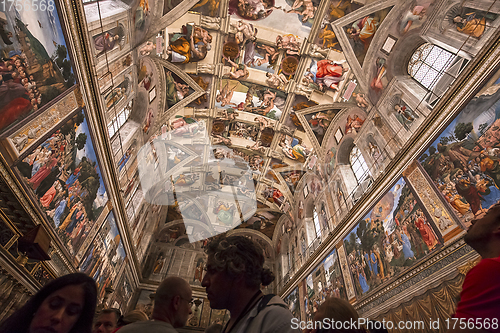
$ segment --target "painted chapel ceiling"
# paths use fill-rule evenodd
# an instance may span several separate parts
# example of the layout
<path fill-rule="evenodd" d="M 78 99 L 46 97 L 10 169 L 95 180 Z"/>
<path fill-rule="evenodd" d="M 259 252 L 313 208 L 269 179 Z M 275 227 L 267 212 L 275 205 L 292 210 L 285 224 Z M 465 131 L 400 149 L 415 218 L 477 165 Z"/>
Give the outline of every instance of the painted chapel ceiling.
<path fill-rule="evenodd" d="M 266 250 L 266 258 L 273 260 L 282 235 L 294 229 L 303 218 L 311 218 L 309 201 L 323 196 L 328 216 L 341 215 L 349 198 L 355 203 L 430 114 L 446 89 L 436 89 L 441 77 L 416 71 L 433 50 L 426 42 L 440 45 L 453 40 L 455 53 L 433 57 L 444 63 L 435 66 L 446 75 L 448 87 L 492 35 L 499 22 L 500 5 L 490 0 L 489 12 L 480 10 L 486 1 L 392 0 L 107 0 L 83 2 L 88 33 L 88 45 L 99 96 L 99 107 L 105 119 L 113 160 L 104 162 L 115 168 L 126 219 L 119 229 L 128 228 L 129 247 L 122 244 L 92 143 L 83 139 L 91 136 L 84 112 L 76 113 L 57 132 L 45 139 L 46 146 L 54 145 L 64 150 L 58 139 L 71 138 L 84 141 L 71 160 L 63 162 L 54 159 L 54 165 L 70 166 L 71 174 L 60 184 L 35 179 L 34 160 L 29 133 L 9 137 L 19 156 L 15 166 L 55 227 L 56 232 L 81 270 L 94 275 L 92 260 L 107 249 L 111 238 L 115 253 L 110 270 L 119 266 L 115 260 L 129 260 L 124 248 L 134 250 L 144 278 L 158 282 L 167 271 L 165 259 L 180 251 L 194 264 L 185 271 L 173 261 L 167 269 L 176 268 L 180 275 L 202 266 L 204 239 L 233 229 L 259 241 Z M 352 185 L 346 179 L 344 167 L 352 163 L 354 145 L 363 156 L 370 170 L 354 170 Z M 71 193 L 62 199 L 45 197 L 46 191 L 61 193 L 74 187 L 78 178 L 76 194 L 84 199 L 73 205 Z M 87 240 L 93 227 L 104 219 L 101 244 Z M 62 91 L 71 79 L 72 71 L 50 87 Z M 66 105 L 81 104 L 77 92 L 64 96 Z M 412 69 L 424 78 L 422 84 L 408 82 Z M 464 21 L 473 10 L 479 18 L 474 27 Z M 49 18 L 28 25 L 51 25 L 54 19 Z M 64 118 L 54 112 L 49 120 L 57 122 Z M 2 129 L 15 119 L 3 118 Z M 63 69 L 65 54 L 61 54 L 59 67 Z M 45 100 L 30 101 L 42 107 Z M 332 194 L 333 201 L 326 199 L 325 191 Z M 52 36 L 54 46 L 63 44 Z M 18 30 L 27 28 L 19 20 Z"/>
<path fill-rule="evenodd" d="M 432 0 L 401 1 L 295 0 L 236 0 L 166 1 L 142 0 L 138 2 L 103 1 L 84 4 L 107 123 L 115 121 L 109 129 L 125 202 L 133 202 L 127 209 L 130 220 L 139 219 L 131 225 L 133 238 L 140 253 L 144 235 L 151 235 L 156 216 L 144 206 L 138 211 L 143 196 L 148 204 L 169 206 L 179 218 L 168 216 L 166 221 L 184 221 L 158 225 L 160 243 L 175 243 L 180 235 L 192 242 L 236 228 L 260 232 L 263 242 L 274 247 L 283 233 L 291 230 L 303 216 L 304 201 L 309 192 L 315 198 L 328 187 L 333 192 L 335 185 L 326 181 L 337 172 L 336 164 L 349 164 L 349 153 L 355 143 L 369 157 L 372 171 L 382 172 L 389 156 L 394 155 L 404 136 L 411 136 L 432 109 L 432 99 L 423 99 L 410 106 L 402 100 L 421 98 L 415 92 L 398 88 L 398 57 L 416 41 L 423 29 L 430 29 L 431 19 L 445 21 L 441 29 L 458 31 L 448 16 L 459 15 L 465 9 L 458 5 L 452 6 L 447 18 L 437 17 L 436 8 L 446 5 Z M 362 176 L 364 183 L 357 187 L 335 187 L 336 195 L 359 197 L 376 175 Z M 147 276 L 161 269 L 149 263 L 142 272 Z M 164 250 L 157 250 L 150 260 L 167 256 Z M 491 23 L 497 18 L 493 14 L 486 22 Z M 454 58 L 442 66 L 449 67 Z M 281 218 L 280 230 L 275 229 Z"/>

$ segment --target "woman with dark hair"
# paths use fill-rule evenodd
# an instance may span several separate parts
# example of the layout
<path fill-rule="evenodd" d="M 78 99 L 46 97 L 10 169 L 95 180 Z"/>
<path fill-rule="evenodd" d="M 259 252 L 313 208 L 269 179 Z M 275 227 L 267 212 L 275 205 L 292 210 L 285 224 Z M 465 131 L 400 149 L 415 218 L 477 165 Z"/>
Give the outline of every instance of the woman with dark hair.
<path fill-rule="evenodd" d="M 48 283 L 23 306 L 0 325 L 0 332 L 7 333 L 91 333 L 92 325 L 97 299 L 97 290 L 94 280 L 88 276 L 82 273 L 76 273 L 63 276 Z"/>

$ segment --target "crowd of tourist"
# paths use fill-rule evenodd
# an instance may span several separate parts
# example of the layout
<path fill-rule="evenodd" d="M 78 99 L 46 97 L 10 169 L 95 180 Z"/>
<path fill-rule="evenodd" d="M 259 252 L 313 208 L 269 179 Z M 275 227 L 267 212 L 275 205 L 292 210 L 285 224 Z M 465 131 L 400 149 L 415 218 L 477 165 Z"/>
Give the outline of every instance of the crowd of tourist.
<path fill-rule="evenodd" d="M 186 324 L 192 312 L 192 291 L 188 282 L 179 277 L 169 276 L 161 282 L 156 292 L 152 313 L 149 318 L 143 311 L 135 310 L 122 316 L 120 310 L 112 308 L 102 309 L 96 313 L 97 289 L 93 279 L 82 273 L 72 273 L 49 282 L 20 309 L 0 324 L 0 333 L 115 333 L 174 333 Z M 264 266 L 264 252 L 258 244 L 243 236 L 218 236 L 208 243 L 206 250 L 208 258 L 202 282 L 212 309 L 227 309 L 231 316 L 225 325 L 216 324 L 208 327 L 204 332 L 247 333 L 301 332 L 298 323 L 283 300 L 277 295 L 263 295 L 260 287 L 268 285 L 275 279 L 273 273 Z M 476 322 L 489 320 L 491 324 L 496 319 L 497 325 L 471 329 L 470 325 L 463 331 L 460 326 L 447 332 L 500 332 L 498 321 L 500 314 L 500 231 L 500 204 L 496 204 L 485 214 L 474 220 L 464 240 L 482 256 L 482 260 L 466 274 L 461 295 L 454 317 Z M 340 322 L 359 321 L 358 313 L 348 301 L 334 297 L 328 297 L 314 313 L 314 322 L 320 322 L 326 318 Z M 388 332 L 384 329 L 376 329 L 373 321 L 368 321 L 366 326 L 335 328 L 305 325 L 305 333 L 343 332 L 360 333 Z"/>

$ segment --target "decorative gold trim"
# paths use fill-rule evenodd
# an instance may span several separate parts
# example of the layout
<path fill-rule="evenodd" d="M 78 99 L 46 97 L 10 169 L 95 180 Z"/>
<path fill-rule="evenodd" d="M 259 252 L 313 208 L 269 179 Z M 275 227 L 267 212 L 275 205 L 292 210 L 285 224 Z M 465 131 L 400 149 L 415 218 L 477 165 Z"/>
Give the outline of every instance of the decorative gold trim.
<path fill-rule="evenodd" d="M 465 276 L 469 271 L 481 261 L 481 257 L 479 257 L 477 258 L 469 261 L 465 264 L 461 266 L 460 265 L 457 269 L 460 274 Z"/>

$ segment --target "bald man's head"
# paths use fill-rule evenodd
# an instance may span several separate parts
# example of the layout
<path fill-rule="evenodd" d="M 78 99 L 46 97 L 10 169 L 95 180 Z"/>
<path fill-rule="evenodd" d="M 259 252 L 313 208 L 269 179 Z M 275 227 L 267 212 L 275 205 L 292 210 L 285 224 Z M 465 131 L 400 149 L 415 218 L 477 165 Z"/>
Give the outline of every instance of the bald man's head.
<path fill-rule="evenodd" d="M 192 293 L 191 288 L 187 282 L 183 279 L 178 277 L 169 277 L 162 281 L 157 290 L 155 297 L 155 303 L 152 315 L 153 319 L 169 322 L 174 328 L 181 327 L 185 325 L 190 314 L 192 313 L 191 308 Z"/>
<path fill-rule="evenodd" d="M 169 277 L 162 281 L 159 286 L 156 292 L 155 299 L 155 304 L 157 304 L 170 299 L 179 294 L 184 293 L 190 293 L 191 289 L 187 281 L 179 277 L 173 277 Z"/>

